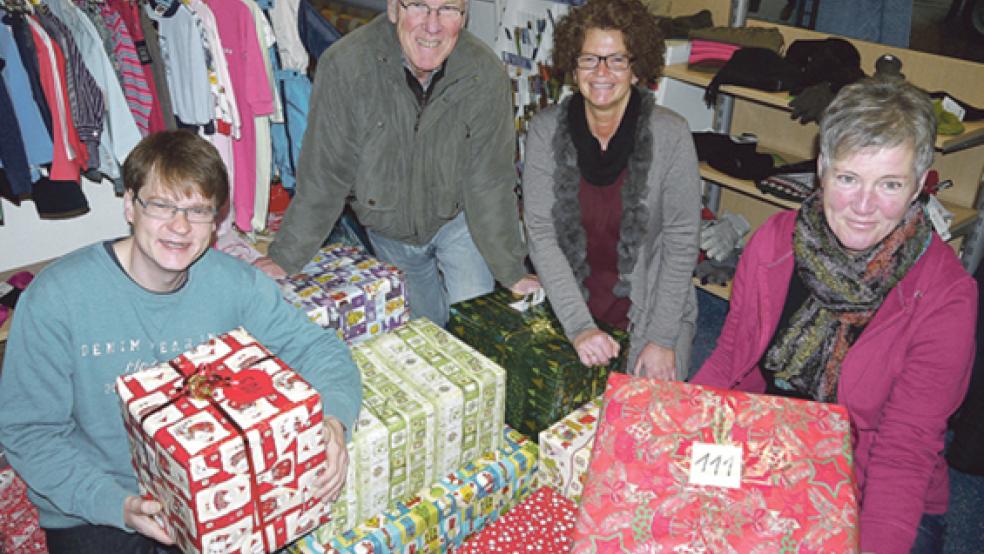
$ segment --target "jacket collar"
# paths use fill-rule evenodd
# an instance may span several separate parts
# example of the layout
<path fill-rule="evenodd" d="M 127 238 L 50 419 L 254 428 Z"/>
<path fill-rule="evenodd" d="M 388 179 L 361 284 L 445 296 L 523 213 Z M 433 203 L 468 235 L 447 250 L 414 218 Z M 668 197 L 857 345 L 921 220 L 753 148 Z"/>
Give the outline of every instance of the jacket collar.
<path fill-rule="evenodd" d="M 655 107 L 655 99 L 646 91 L 639 91 L 641 99 L 633 149 L 627 165 L 627 174 L 621 191 L 622 217 L 617 248 L 618 255 L 617 268 L 620 276 L 614 290 L 616 297 L 629 297 L 631 290 L 630 277 L 637 263 L 639 248 L 649 226 L 650 213 L 645 201 L 649 191 L 647 179 L 653 156 L 653 137 L 649 122 Z M 583 227 L 578 194 L 581 177 L 577 165 L 577 154 L 567 122 L 567 116 L 571 100 L 570 96 L 560 104 L 557 116 L 557 125 L 552 145 L 556 166 L 553 176 L 553 188 L 555 199 L 552 213 L 558 244 L 571 267 L 582 294 L 586 297 L 587 292 L 584 281 L 591 271 L 586 260 L 586 235 Z"/>

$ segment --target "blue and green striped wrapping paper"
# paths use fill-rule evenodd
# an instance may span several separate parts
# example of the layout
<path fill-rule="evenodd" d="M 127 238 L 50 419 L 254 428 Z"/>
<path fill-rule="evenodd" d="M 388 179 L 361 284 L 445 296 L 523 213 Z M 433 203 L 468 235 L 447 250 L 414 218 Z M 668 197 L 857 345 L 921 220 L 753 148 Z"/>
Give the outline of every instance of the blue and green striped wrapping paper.
<path fill-rule="evenodd" d="M 292 554 L 382 553 L 387 552 L 413 553 L 444 552 L 461 544 L 468 536 L 480 530 L 514 505 L 522 501 L 532 492 L 537 470 L 538 446 L 523 435 L 507 427 L 502 431 L 503 448 L 481 456 L 422 490 L 415 497 L 391 503 L 387 510 L 342 533 L 331 533 L 326 525 L 295 543 L 289 550 Z"/>

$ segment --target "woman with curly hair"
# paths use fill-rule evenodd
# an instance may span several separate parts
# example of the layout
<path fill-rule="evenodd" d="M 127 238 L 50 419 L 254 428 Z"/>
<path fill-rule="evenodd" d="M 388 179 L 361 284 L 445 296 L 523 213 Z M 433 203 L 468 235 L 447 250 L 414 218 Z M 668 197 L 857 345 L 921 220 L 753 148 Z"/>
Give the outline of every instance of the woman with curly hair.
<path fill-rule="evenodd" d="M 663 67 L 664 43 L 655 18 L 638 0 L 591 0 L 562 19 L 555 29 L 553 59 L 555 70 L 572 76 L 579 92 L 534 117 L 527 139 L 523 189 L 530 254 L 553 308 L 584 365 L 602 364 L 619 354 L 619 344 L 595 324 L 596 319 L 630 331 L 629 369 L 635 374 L 666 379 L 685 377 L 696 316 L 696 303 L 691 278 L 698 252 L 700 184 L 694 146 L 685 120 L 671 111 L 658 106 L 646 85 L 658 78 Z"/>

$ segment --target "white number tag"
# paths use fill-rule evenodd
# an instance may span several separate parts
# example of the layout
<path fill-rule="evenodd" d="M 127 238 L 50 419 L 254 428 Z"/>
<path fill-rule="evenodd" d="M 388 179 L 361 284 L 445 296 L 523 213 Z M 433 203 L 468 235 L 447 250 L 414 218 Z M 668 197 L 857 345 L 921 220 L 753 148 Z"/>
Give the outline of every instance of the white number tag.
<path fill-rule="evenodd" d="M 689 484 L 715 486 L 731 488 L 740 488 L 742 471 L 742 447 L 738 445 L 695 442 L 692 445 L 692 452 L 689 479 Z"/>

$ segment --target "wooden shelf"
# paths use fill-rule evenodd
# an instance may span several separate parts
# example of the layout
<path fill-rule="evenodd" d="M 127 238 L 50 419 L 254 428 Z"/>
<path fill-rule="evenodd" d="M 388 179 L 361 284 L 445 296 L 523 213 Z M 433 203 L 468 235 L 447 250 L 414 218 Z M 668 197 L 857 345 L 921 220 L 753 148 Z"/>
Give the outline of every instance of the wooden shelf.
<path fill-rule="evenodd" d="M 775 196 L 764 193 L 758 189 L 755 183 L 750 180 L 739 179 L 717 170 L 711 167 L 705 161 L 699 164 L 700 177 L 740 193 L 757 198 L 763 201 L 783 208 L 792 209 L 798 209 L 801 204 L 798 202 L 781 199 Z"/>
<path fill-rule="evenodd" d="M 960 135 L 937 135 L 935 143 L 936 149 L 946 153 L 954 152 L 984 143 L 984 121 L 963 122 L 965 129 Z M 792 97 L 788 92 L 769 92 L 750 88 L 731 85 L 725 85 L 720 88 L 720 92 L 787 111 L 791 111 L 788 104 Z M 664 74 L 669 77 L 702 87 L 708 87 L 715 74 L 705 72 L 689 70 L 686 64 L 675 64 L 665 67 Z"/>

